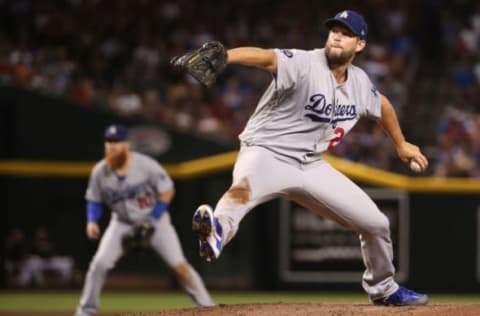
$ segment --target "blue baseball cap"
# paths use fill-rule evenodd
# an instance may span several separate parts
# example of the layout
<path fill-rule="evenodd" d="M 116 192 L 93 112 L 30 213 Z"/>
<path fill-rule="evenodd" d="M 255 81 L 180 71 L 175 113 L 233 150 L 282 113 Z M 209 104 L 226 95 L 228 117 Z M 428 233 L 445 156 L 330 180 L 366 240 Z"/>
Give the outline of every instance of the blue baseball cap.
<path fill-rule="evenodd" d="M 104 139 L 107 141 L 123 141 L 127 139 L 128 135 L 127 129 L 124 125 L 118 124 L 114 124 L 109 126 L 105 129 L 104 135 Z"/>
<path fill-rule="evenodd" d="M 356 12 L 351 10 L 345 10 L 338 13 L 332 18 L 325 21 L 325 26 L 329 29 L 336 23 L 340 23 L 346 27 L 350 30 L 361 39 L 364 40 L 366 39 L 368 31 L 368 27 L 366 22 L 363 16 Z"/>

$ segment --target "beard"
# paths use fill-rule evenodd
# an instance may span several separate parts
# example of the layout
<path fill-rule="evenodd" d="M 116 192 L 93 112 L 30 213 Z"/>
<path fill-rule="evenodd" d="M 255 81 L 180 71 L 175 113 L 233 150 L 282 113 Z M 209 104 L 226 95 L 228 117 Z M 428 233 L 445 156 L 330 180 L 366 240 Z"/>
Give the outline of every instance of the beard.
<path fill-rule="evenodd" d="M 118 169 L 124 166 L 127 160 L 127 153 L 126 151 L 122 151 L 115 154 L 105 152 L 105 159 L 107 164 L 114 170 Z"/>
<path fill-rule="evenodd" d="M 343 50 L 340 54 L 332 52 L 330 47 L 326 45 L 325 50 L 326 56 L 330 66 L 339 66 L 347 64 L 355 54 L 355 50 L 349 51 L 347 51 Z"/>

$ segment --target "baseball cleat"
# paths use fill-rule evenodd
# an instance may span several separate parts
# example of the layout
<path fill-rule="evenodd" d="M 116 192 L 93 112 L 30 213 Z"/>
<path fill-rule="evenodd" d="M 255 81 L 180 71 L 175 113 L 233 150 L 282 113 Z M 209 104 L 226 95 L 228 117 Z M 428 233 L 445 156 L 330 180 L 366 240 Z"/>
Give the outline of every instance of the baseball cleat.
<path fill-rule="evenodd" d="M 208 204 L 203 204 L 198 207 L 193 216 L 192 223 L 192 229 L 197 235 L 199 242 L 200 256 L 204 258 L 209 262 L 218 258 L 222 249 L 222 228 L 217 219 L 214 217 L 212 208 Z"/>
<path fill-rule="evenodd" d="M 397 291 L 387 297 L 378 299 L 372 300 L 372 303 L 376 305 L 395 306 L 405 306 L 424 305 L 428 304 L 428 295 L 424 294 L 417 293 L 402 286 L 400 286 Z"/>

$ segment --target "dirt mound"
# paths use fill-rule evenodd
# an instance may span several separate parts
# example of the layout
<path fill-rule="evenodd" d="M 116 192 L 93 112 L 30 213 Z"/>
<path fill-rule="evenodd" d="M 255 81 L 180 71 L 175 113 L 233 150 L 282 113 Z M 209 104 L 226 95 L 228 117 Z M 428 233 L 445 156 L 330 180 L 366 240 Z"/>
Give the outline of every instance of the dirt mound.
<path fill-rule="evenodd" d="M 272 303 L 270 304 L 253 304 L 231 305 L 221 305 L 213 307 L 194 308 L 164 311 L 153 313 L 132 313 L 120 314 L 123 316 L 224 316 L 280 316 L 305 315 L 312 316 L 318 315 L 327 316 L 431 316 L 480 316 L 480 304 L 433 304 L 425 306 L 413 307 L 388 307 L 374 306 L 370 304 L 336 304 L 302 303 L 295 304 L 287 303 Z"/>
<path fill-rule="evenodd" d="M 97 316 L 298 316 L 315 316 L 319 315 L 326 316 L 480 316 L 480 304 L 433 304 L 425 306 L 413 307 L 384 307 L 374 306 L 370 304 L 332 304 L 310 303 L 272 303 L 270 304 L 252 304 L 230 305 L 221 305 L 213 307 L 193 308 L 161 311 L 157 312 L 118 313 L 112 312 L 100 312 Z M 0 312 L 0 316 L 71 316 L 74 312 Z"/>

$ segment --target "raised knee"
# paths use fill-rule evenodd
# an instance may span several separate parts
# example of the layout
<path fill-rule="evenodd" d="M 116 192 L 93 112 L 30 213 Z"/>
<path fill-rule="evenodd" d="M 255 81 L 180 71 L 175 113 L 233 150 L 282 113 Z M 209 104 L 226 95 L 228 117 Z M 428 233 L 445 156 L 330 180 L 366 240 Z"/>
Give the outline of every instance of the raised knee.
<path fill-rule="evenodd" d="M 383 214 L 374 222 L 373 230 L 372 228 L 372 234 L 386 236 L 386 235 L 390 235 L 390 223 L 388 217 Z"/>
<path fill-rule="evenodd" d="M 232 185 L 226 193 L 226 196 L 235 202 L 239 204 L 243 204 L 247 203 L 250 199 L 250 196 L 251 190 L 249 182 L 247 178 L 242 178 L 241 181 L 236 184 Z"/>
<path fill-rule="evenodd" d="M 363 228 L 361 233 L 364 235 L 386 236 L 390 236 L 390 224 L 388 219 L 382 212 L 381 216 L 377 216 L 374 220 L 370 221 L 367 226 Z"/>

